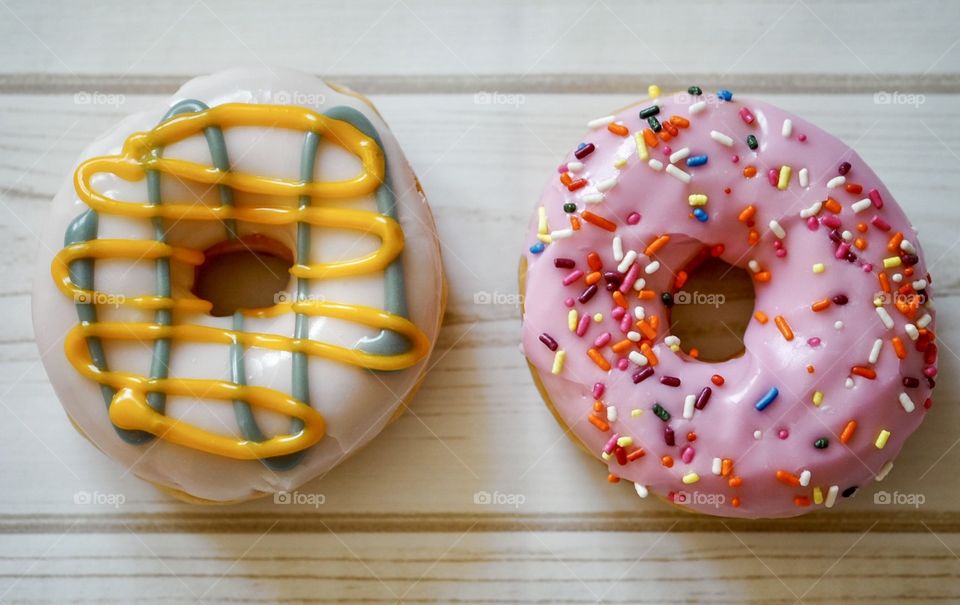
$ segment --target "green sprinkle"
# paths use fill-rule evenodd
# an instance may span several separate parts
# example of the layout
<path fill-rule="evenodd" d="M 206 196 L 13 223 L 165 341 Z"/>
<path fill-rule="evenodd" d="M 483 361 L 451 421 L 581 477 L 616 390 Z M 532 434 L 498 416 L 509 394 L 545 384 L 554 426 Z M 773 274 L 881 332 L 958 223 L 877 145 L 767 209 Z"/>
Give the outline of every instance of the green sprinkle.
<path fill-rule="evenodd" d="M 658 403 L 655 403 L 652 408 L 655 415 L 665 422 L 670 420 L 671 416 L 669 412 L 665 409 Z"/>
<path fill-rule="evenodd" d="M 756 150 L 758 147 L 758 142 L 756 137 L 752 134 L 748 135 L 746 140 L 748 147 L 752 150 Z"/>
<path fill-rule="evenodd" d="M 826 438 L 819 438 L 813 444 L 815 448 L 819 449 L 823 449 L 827 448 L 829 444 L 829 440 Z"/>
<path fill-rule="evenodd" d="M 690 95 L 699 96 L 703 94 L 702 89 L 698 86 L 693 85 L 695 86 L 690 86 L 687 91 Z"/>
<path fill-rule="evenodd" d="M 563 210 L 568 213 L 572 213 L 576 211 L 577 207 L 575 203 L 571 202 L 568 202 L 563 205 Z"/>
<path fill-rule="evenodd" d="M 660 132 L 662 130 L 662 126 L 659 120 L 654 116 L 647 117 L 647 121 L 651 129 L 656 133 Z"/>

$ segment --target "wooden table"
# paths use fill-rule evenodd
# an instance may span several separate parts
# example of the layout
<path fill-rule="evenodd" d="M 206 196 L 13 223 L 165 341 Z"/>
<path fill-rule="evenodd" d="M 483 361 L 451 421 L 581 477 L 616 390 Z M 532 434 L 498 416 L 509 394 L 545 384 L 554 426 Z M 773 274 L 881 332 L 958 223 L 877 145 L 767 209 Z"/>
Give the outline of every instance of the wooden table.
<path fill-rule="evenodd" d="M 280 10 L 259 1 L 174 0 L 143 6 L 112 0 L 92 4 L 0 0 L 0 237 L 4 251 L 0 284 L 0 478 L 0 599 L 18 603 L 307 603 L 472 603 L 713 602 L 717 603 L 960 602 L 960 538 L 959 425 L 960 247 L 960 114 L 960 6 L 954 2 L 901 3 L 890 0 L 844 2 L 726 0 L 653 6 L 604 0 L 520 5 L 512 0 L 441 4 L 416 1 L 303 3 Z M 604 470 L 567 441 L 539 400 L 518 349 L 516 266 L 527 220 L 543 185 L 588 120 L 644 96 L 650 82 L 669 90 L 694 83 L 758 96 L 808 117 L 856 147 L 894 192 L 919 229 L 935 279 L 942 355 L 936 406 L 885 482 L 869 486 L 843 508 L 785 521 L 729 521 L 688 514 L 635 496 L 629 484 L 608 486 Z M 30 327 L 30 284 L 39 231 L 51 199 L 83 146 L 121 118 L 172 92 L 185 78 L 229 65 L 288 65 L 343 82 L 371 95 L 401 141 L 431 200 L 441 232 L 450 286 L 449 307 L 431 371 L 411 410 L 367 449 L 301 491 L 318 504 L 282 505 L 266 500 L 235 507 L 196 507 L 175 502 L 108 460 L 76 434 L 61 411 L 41 365 Z M 917 506 L 876 504 L 880 489 L 924 501 Z M 482 292 L 496 293 L 505 304 L 475 304 Z"/>

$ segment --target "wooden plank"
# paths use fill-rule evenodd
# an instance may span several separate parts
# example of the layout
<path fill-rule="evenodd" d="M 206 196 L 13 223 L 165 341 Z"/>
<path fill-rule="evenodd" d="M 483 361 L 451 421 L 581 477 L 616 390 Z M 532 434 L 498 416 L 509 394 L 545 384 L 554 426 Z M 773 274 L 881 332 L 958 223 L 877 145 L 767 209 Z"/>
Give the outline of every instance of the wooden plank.
<path fill-rule="evenodd" d="M 688 84 L 687 76 L 696 75 L 712 86 L 725 82 L 742 88 L 755 78 L 770 90 L 825 86 L 835 92 L 849 86 L 878 90 L 892 83 L 908 90 L 937 88 L 945 75 L 957 75 L 960 56 L 955 32 L 960 6 L 947 0 L 925 2 L 922 10 L 896 1 L 742 0 L 674 5 L 667 12 L 624 0 L 552 2 L 548 8 L 503 0 L 471 4 L 437 4 L 422 0 L 382 0 L 351 3 L 351 11 L 338 10 L 342 4 L 329 1 L 263 8 L 256 0 L 171 0 L 162 11 L 138 11 L 119 0 L 102 1 L 95 6 L 14 0 L 3 3 L 0 35 L 5 61 L 0 71 L 17 77 L 5 81 L 6 90 L 95 84 L 130 85 L 128 92 L 150 92 L 139 87 L 156 86 L 158 76 L 167 87 L 184 75 L 213 71 L 225 65 L 283 65 L 364 84 L 373 93 L 378 77 L 412 92 L 467 85 L 478 91 L 502 83 L 513 87 L 542 86 L 548 74 L 567 87 L 597 76 L 617 76 L 593 82 L 590 90 L 642 91 L 652 79 L 673 86 Z M 953 93 L 960 81 L 950 78 Z"/>
<path fill-rule="evenodd" d="M 515 270 L 525 226 L 539 192 L 566 148 L 583 133 L 585 120 L 630 102 L 627 95 L 526 95 L 515 105 L 478 105 L 472 95 L 384 95 L 375 98 L 419 173 L 438 217 L 450 285 L 450 304 L 434 367 L 409 413 L 368 448 L 321 480 L 300 491 L 326 497 L 318 515 L 310 505 L 284 508 L 266 500 L 230 509 L 189 507 L 172 501 L 109 461 L 76 434 L 65 419 L 45 377 L 31 339 L 28 297 L 36 239 L 49 201 L 83 146 L 123 115 L 156 100 L 152 97 L 128 95 L 119 106 L 74 104 L 72 95 L 46 96 L 0 95 L 0 237 L 5 243 L 0 290 L 0 314 L 11 319 L 0 330 L 0 424 L 7 428 L 0 446 L 6 488 L 0 495 L 0 531 L 61 532 L 77 517 L 93 531 L 121 531 L 125 523 L 142 531 L 262 531 L 277 518 L 291 531 L 322 531 L 325 522 L 345 531 L 458 531 L 478 520 L 488 531 L 515 531 L 514 515 L 545 531 L 629 529 L 658 532 L 678 521 L 685 531 L 724 531 L 717 520 L 680 514 L 657 502 L 639 502 L 628 485 L 608 486 L 602 467 L 570 445 L 539 401 L 517 347 L 519 326 L 517 306 L 474 304 L 477 292 L 516 293 Z M 957 169 L 960 135 L 955 96 L 929 95 L 919 107 L 874 104 L 870 95 L 766 95 L 768 99 L 808 117 L 852 143 L 888 184 L 920 229 L 927 254 L 933 259 L 943 342 L 960 342 L 960 265 L 954 259 L 960 185 L 949 175 Z M 910 442 L 891 476 L 880 486 L 869 486 L 845 508 L 780 527 L 855 533 L 876 520 L 878 532 L 922 531 L 921 521 L 943 532 L 960 532 L 959 487 L 950 478 L 960 456 L 953 427 L 959 423 L 957 358 L 944 346 L 935 414 Z M 925 496 L 921 508 L 874 505 L 878 489 Z M 479 491 L 524 497 L 521 507 L 475 505 Z M 94 503 L 74 503 L 86 493 Z"/>

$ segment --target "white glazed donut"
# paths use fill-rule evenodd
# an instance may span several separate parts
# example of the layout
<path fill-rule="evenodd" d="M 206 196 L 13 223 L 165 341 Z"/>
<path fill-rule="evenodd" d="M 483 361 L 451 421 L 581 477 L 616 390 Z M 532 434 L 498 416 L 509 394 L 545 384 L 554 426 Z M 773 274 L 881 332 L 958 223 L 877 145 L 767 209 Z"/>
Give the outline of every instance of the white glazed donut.
<path fill-rule="evenodd" d="M 445 301 L 439 244 L 433 218 L 415 176 L 386 124 L 365 98 L 292 70 L 230 70 L 189 81 L 166 103 L 127 118 L 89 146 L 56 197 L 43 239 L 34 287 L 33 313 L 36 336 L 51 383 L 73 423 L 100 449 L 139 476 L 188 499 L 226 503 L 292 489 L 324 473 L 377 436 L 418 386 L 438 333 Z M 290 283 L 271 306 L 217 318 L 193 292 L 196 267 L 222 246 L 290 257 Z"/>

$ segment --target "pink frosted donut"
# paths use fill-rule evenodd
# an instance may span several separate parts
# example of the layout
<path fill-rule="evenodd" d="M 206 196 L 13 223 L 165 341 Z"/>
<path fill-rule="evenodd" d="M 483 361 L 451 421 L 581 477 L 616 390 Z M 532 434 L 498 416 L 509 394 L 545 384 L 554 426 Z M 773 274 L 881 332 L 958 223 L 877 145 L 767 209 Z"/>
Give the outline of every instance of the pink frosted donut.
<path fill-rule="evenodd" d="M 542 193 L 531 227 L 526 261 L 523 348 L 550 407 L 584 446 L 607 462 L 611 481 L 630 480 L 642 498 L 651 493 L 704 513 L 738 517 L 790 517 L 834 504 L 889 472 L 893 459 L 930 408 L 937 360 L 930 280 L 915 231 L 880 179 L 849 146 L 805 120 L 761 101 L 735 98 L 727 90 L 709 96 L 692 86 L 688 93 L 650 100 L 595 121 Z M 683 268 L 709 254 L 751 273 L 755 291 L 755 312 L 744 336 L 745 354 L 716 364 L 698 360 L 670 332 L 670 304 L 686 275 Z"/>

